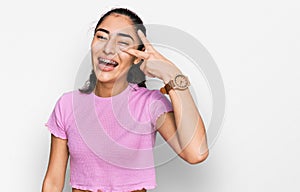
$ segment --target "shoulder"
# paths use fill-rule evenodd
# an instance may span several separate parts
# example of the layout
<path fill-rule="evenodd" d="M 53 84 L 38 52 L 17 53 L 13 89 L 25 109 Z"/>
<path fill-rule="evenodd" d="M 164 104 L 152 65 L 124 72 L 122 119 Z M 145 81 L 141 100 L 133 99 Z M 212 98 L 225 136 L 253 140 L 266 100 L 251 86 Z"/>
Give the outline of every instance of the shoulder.
<path fill-rule="evenodd" d="M 65 100 L 72 99 L 73 94 L 77 92 L 77 90 L 73 90 L 69 91 L 63 92 L 60 98 Z"/>
<path fill-rule="evenodd" d="M 71 110 L 73 106 L 74 101 L 78 100 L 77 98 L 85 97 L 85 96 L 89 94 L 84 94 L 82 93 L 78 90 L 70 90 L 72 91 L 67 91 L 62 93 L 59 97 L 56 104 L 56 107 L 58 107 L 64 110 Z"/>
<path fill-rule="evenodd" d="M 76 91 L 78 90 L 73 90 L 71 91 L 67 91 L 62 93 L 59 98 L 58 101 L 60 104 L 66 104 L 71 102 L 73 98 L 74 93 L 78 92 Z"/>
<path fill-rule="evenodd" d="M 134 85 L 131 94 L 131 98 L 129 98 L 133 101 L 137 101 L 137 100 L 141 102 L 143 101 L 146 102 L 152 102 L 158 100 L 163 100 L 167 101 L 169 100 L 168 97 L 167 97 L 158 90 L 156 89 L 150 89 L 143 87 L 139 87 L 136 85 Z"/>
<path fill-rule="evenodd" d="M 137 96 L 149 98 L 149 97 L 152 98 L 156 98 L 165 97 L 159 90 L 155 89 L 151 89 L 143 87 L 138 87 L 137 85 L 133 85 L 133 95 L 137 95 Z"/>

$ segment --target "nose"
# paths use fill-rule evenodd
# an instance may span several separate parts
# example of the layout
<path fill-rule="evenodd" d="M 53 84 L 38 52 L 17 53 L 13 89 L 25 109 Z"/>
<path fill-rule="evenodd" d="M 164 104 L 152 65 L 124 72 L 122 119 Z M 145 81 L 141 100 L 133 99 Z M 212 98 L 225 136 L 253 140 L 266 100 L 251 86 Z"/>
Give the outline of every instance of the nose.
<path fill-rule="evenodd" d="M 115 54 L 116 52 L 116 47 L 115 40 L 113 39 L 109 39 L 106 43 L 104 47 L 104 53 L 108 55 L 111 54 Z"/>

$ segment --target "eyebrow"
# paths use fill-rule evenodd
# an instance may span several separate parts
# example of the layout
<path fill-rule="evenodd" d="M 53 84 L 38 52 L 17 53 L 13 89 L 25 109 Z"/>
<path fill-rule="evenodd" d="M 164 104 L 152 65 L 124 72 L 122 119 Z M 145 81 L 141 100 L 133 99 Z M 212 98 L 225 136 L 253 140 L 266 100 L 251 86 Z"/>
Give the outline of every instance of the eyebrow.
<path fill-rule="evenodd" d="M 133 40 L 134 41 L 133 37 L 128 34 L 122 33 L 117 33 L 118 37 L 119 36 L 127 37 Z M 101 31 L 105 33 L 109 34 L 111 33 L 107 30 L 102 28 L 99 28 L 95 31 L 98 32 L 96 31 Z"/>
<path fill-rule="evenodd" d="M 109 34 L 109 31 L 102 28 L 99 28 L 95 31 L 98 32 L 96 31 L 101 31 L 106 33 Z"/>

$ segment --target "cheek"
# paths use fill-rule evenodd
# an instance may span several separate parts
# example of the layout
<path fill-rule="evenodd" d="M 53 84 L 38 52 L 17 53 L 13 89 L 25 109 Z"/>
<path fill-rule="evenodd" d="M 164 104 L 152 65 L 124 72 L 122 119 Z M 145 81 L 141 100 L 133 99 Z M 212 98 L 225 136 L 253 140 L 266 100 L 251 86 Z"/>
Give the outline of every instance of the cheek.
<path fill-rule="evenodd" d="M 128 54 L 123 52 L 119 52 L 118 57 L 119 55 L 119 57 L 122 62 L 122 63 L 130 65 L 133 64 L 134 60 L 134 57 Z"/>
<path fill-rule="evenodd" d="M 94 40 L 91 45 L 91 49 L 92 53 L 94 53 L 98 52 L 103 49 L 103 45 L 104 47 L 103 43 L 98 42 L 94 42 Z"/>

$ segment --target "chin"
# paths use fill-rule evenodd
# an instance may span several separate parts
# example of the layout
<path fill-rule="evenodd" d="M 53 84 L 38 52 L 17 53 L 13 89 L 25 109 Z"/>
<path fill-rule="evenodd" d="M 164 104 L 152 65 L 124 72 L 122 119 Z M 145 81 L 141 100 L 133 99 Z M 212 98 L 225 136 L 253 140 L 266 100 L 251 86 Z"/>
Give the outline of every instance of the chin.
<path fill-rule="evenodd" d="M 97 71 L 96 74 L 97 80 L 100 82 L 104 82 L 102 83 L 107 82 L 107 83 L 111 82 L 114 82 L 116 78 L 112 75 L 110 74 L 103 74 L 105 73 L 101 71 Z"/>
<path fill-rule="evenodd" d="M 98 81 L 104 83 L 113 83 L 117 81 L 118 80 L 122 80 L 127 81 L 127 72 L 129 71 L 125 71 L 122 73 L 116 73 L 108 72 L 104 72 L 100 70 L 96 70 L 98 71 L 95 71 L 96 75 Z"/>

